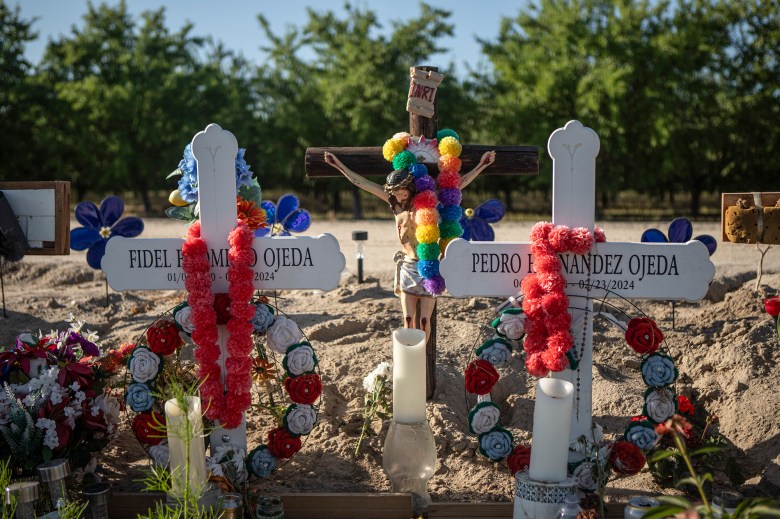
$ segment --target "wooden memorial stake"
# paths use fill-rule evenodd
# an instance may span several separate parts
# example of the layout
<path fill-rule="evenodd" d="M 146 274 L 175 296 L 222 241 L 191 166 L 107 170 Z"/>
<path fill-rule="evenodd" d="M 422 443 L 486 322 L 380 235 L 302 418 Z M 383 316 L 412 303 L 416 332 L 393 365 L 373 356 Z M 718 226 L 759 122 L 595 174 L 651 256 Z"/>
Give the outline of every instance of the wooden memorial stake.
<path fill-rule="evenodd" d="M 192 139 L 192 151 L 197 163 L 200 209 L 201 233 L 209 248 L 213 293 L 228 293 L 228 235 L 236 225 L 237 212 L 236 205 L 235 160 L 238 148 L 235 136 L 216 124 L 211 124 Z M 335 238 L 328 233 L 315 237 L 270 237 L 254 238 L 253 249 L 255 254 L 254 273 L 254 288 L 266 290 L 307 289 L 331 290 L 337 287 L 346 261 Z M 183 290 L 185 276 L 181 266 L 183 238 L 144 239 L 114 237 L 108 242 L 101 266 L 113 290 Z M 247 451 L 245 418 L 240 427 L 228 430 L 218 427 L 211 433 L 211 450 L 224 443 L 229 443 Z M 223 382 L 225 374 L 226 343 L 229 336 L 226 325 L 218 326 Z"/>
<path fill-rule="evenodd" d="M 305 171 L 310 178 L 334 177 L 341 175 L 324 160 L 325 152 L 333 153 L 349 168 L 363 176 L 379 176 L 386 177 L 393 169 L 383 157 L 381 145 L 376 147 L 314 147 L 306 149 L 305 160 Z M 409 133 L 415 136 L 423 136 L 429 139 L 435 138 L 438 128 L 438 111 L 436 89 L 443 75 L 439 74 L 436 67 L 419 66 L 411 68 L 410 100 L 406 108 L 422 112 L 421 114 L 410 112 Z M 482 173 L 488 175 L 537 175 L 539 170 L 538 148 L 534 146 L 506 146 L 464 145 L 461 155 L 462 166 L 461 171 L 468 171 L 477 166 L 483 154 L 492 150 L 496 151 L 495 161 Z M 427 367 L 426 390 L 428 400 L 432 399 L 436 386 L 435 359 L 436 343 L 436 307 L 434 307 L 430 324 L 430 337 L 427 347 Z M 430 174 L 435 177 L 438 173 L 437 164 L 426 164 Z M 425 99 L 433 105 L 431 109 L 425 104 Z M 421 323 L 413 323 L 416 328 L 421 329 Z M 412 100 L 413 97 L 426 98 Z"/>
<path fill-rule="evenodd" d="M 586 312 L 592 312 L 592 298 L 623 297 L 627 299 L 648 299 L 698 301 L 706 295 L 715 271 L 705 244 L 695 240 L 682 244 L 663 244 L 610 242 L 594 244 L 590 256 L 561 255 L 570 306 L 582 310 L 571 310 L 575 347 L 582 348 L 578 370 L 565 370 L 552 376 L 571 381 L 580 391 L 573 411 L 570 442 L 575 442 L 583 435 L 592 442 L 592 318 L 583 318 Z M 594 229 L 595 209 L 595 161 L 600 144 L 597 134 L 577 121 L 569 121 L 564 128 L 554 131 L 548 142 L 548 151 L 553 160 L 553 224 Z M 469 242 L 458 239 L 450 244 L 440 269 L 447 282 L 448 290 L 455 296 L 517 296 L 522 278 L 533 272 L 530 243 Z"/>

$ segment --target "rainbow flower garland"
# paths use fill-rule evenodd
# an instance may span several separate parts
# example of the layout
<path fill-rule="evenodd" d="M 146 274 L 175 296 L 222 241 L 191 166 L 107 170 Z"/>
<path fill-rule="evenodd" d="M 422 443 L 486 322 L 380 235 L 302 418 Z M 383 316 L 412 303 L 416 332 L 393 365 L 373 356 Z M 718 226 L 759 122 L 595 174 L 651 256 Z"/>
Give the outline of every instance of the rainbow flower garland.
<path fill-rule="evenodd" d="M 439 258 L 451 240 L 461 236 L 463 232 L 459 220 L 462 215 L 461 203 L 460 176 L 461 161 L 459 157 L 462 150 L 460 139 L 454 131 L 447 129 L 437 132 L 437 138 L 429 141 L 424 137 L 414 137 L 405 132 L 397 133 L 383 145 L 383 157 L 392 163 L 395 170 L 406 169 L 414 176 L 417 194 L 413 198 L 417 242 L 418 270 L 423 279 L 423 286 L 430 294 L 441 294 L 445 288 L 445 282 L 439 271 Z M 438 180 L 432 178 L 423 162 L 437 162 L 439 171 Z M 437 208 L 439 203 L 442 205 L 441 215 Z M 436 191 L 437 183 L 439 188 L 437 201 Z"/>
<path fill-rule="evenodd" d="M 198 376 L 202 383 L 200 392 L 204 401 L 205 417 L 219 421 L 227 430 L 237 427 L 241 424 L 243 412 L 251 405 L 251 381 L 252 319 L 255 314 L 255 308 L 250 302 L 254 289 L 252 282 L 253 272 L 251 266 L 253 233 L 247 225 L 240 221 L 229 236 L 229 296 L 230 300 L 227 327 L 230 335 L 226 347 L 229 356 L 226 362 L 225 386 L 231 398 L 227 399 L 222 384 L 221 369 L 219 365 L 220 349 L 218 345 L 217 313 L 214 309 L 214 295 L 212 291 L 207 245 L 200 233 L 200 223 L 196 222 L 189 228 L 183 248 L 183 270 L 186 275 L 185 283 L 194 326 L 192 337 L 197 346 L 195 356 L 199 366 Z"/>

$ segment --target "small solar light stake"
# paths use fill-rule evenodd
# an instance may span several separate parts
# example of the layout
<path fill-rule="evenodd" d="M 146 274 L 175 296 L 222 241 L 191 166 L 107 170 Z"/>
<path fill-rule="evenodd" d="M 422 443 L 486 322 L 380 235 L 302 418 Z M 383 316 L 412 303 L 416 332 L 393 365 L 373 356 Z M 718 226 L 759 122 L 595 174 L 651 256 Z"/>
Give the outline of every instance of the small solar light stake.
<path fill-rule="evenodd" d="M 352 235 L 352 239 L 356 242 L 356 256 L 357 260 L 358 280 L 359 283 L 363 283 L 363 269 L 364 247 L 364 243 L 368 238 L 368 231 L 353 231 Z"/>

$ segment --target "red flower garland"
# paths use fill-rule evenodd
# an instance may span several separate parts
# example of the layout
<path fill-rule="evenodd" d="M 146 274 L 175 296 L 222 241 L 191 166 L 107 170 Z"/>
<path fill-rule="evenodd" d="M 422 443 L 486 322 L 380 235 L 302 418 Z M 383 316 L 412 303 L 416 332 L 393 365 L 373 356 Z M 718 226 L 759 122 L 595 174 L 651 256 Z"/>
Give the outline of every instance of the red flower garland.
<path fill-rule="evenodd" d="M 523 309 L 526 314 L 526 338 L 524 342 L 524 348 L 527 354 L 526 366 L 530 374 L 537 377 L 547 376 L 550 371 L 561 372 L 570 364 L 566 354 L 574 344 L 570 330 L 571 324 L 571 316 L 568 311 L 569 300 L 565 293 L 566 281 L 561 273 L 562 265 L 558 254 L 569 252 L 580 255 L 588 253 L 594 241 L 602 242 L 606 240 L 603 231 L 597 228 L 594 234 L 586 228 L 569 228 L 565 226 L 556 226 L 547 222 L 538 222 L 531 231 L 533 263 L 535 273 L 527 276 L 523 279 L 521 286 L 524 296 Z"/>
<path fill-rule="evenodd" d="M 251 404 L 251 351 L 253 346 L 251 335 L 253 327 L 250 321 L 254 314 L 254 308 L 251 301 L 253 291 L 251 263 L 253 259 L 252 250 L 253 233 L 243 222 L 239 222 L 229 236 L 229 271 L 230 318 L 227 324 L 229 338 L 226 345 L 227 352 L 225 386 L 230 399 L 226 398 L 219 361 L 221 353 L 218 345 L 217 316 L 214 306 L 207 245 L 201 236 L 200 222 L 196 222 L 189 228 L 183 250 L 183 269 L 186 274 L 185 287 L 188 292 L 188 302 L 191 307 L 191 318 L 195 328 L 191 336 L 196 345 L 195 358 L 199 365 L 198 376 L 202 383 L 200 391 L 203 398 L 206 418 L 219 420 L 221 425 L 228 429 L 238 427 L 242 420 L 242 414 Z"/>

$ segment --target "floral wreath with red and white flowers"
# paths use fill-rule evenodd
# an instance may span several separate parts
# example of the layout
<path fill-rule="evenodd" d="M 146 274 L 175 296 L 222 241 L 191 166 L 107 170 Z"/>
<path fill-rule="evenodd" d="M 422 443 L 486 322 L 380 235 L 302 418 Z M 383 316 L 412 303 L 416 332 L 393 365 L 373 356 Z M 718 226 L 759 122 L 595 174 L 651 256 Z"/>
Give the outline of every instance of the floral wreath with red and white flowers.
<path fill-rule="evenodd" d="M 468 413 L 468 430 L 478 437 L 479 452 L 492 461 L 506 461 L 511 474 L 527 469 L 530 462 L 530 447 L 515 443 L 512 433 L 500 425 L 500 407 L 490 400 L 490 392 L 501 377 L 496 368 L 508 364 L 521 342 L 526 353 L 525 363 L 531 376 L 546 376 L 550 370 L 577 369 L 578 359 L 571 331 L 573 327 L 568 299 L 563 291 L 567 283 L 560 273 L 558 254 L 569 251 L 579 254 L 588 254 L 595 238 L 585 230 L 572 230 L 540 222 L 532 232 L 535 273 L 523 279 L 521 296 L 501 305 L 497 316 L 475 342 L 475 357 L 465 369 L 465 391 L 478 397 Z M 630 420 L 620 440 L 609 443 L 604 454 L 614 472 L 621 475 L 636 474 L 645 464 L 645 456 L 656 447 L 659 437 L 654 428 L 673 416 L 684 398 L 677 396 L 674 386 L 679 374 L 672 357 L 659 351 L 665 343 L 664 335 L 654 321 L 642 313 L 636 305 L 616 294 L 611 293 L 643 316 L 633 318 L 625 311 L 607 301 L 606 297 L 598 299 L 598 307 L 591 315 L 603 317 L 623 331 L 627 344 L 642 357 L 639 369 L 646 387 L 642 412 Z M 569 470 L 584 491 L 593 491 L 597 477 L 594 462 L 587 459 L 569 466 Z M 603 231 L 596 230 L 595 241 L 603 241 Z M 582 450 L 573 444 L 570 450 Z"/>
<path fill-rule="evenodd" d="M 268 433 L 268 441 L 246 453 L 232 445 L 219 446 L 206 461 L 213 479 L 219 482 L 225 481 L 232 486 L 243 484 L 252 476 L 265 478 L 301 449 L 304 437 L 311 432 L 317 420 L 317 406 L 322 390 L 317 357 L 312 346 L 298 325 L 264 297 L 252 299 L 255 314 L 251 321 L 255 355 L 249 358 L 254 389 L 260 400 L 258 407 L 270 412 L 277 426 Z M 192 307 L 184 301 L 156 320 L 138 340 L 127 361 L 128 382 L 125 394 L 126 408 L 136 414 L 132 420 L 132 430 L 156 466 L 168 466 L 168 451 L 165 428 L 164 402 L 160 396 L 170 379 L 186 385 L 198 381 L 195 364 L 182 359 L 182 350 L 192 348 L 191 335 L 195 328 L 192 319 Z M 217 324 L 224 324 L 230 320 L 230 298 L 225 294 L 217 294 L 214 299 L 214 310 L 217 316 Z M 277 358 L 283 354 L 280 371 Z M 281 404 L 289 398 L 290 404 Z"/>

